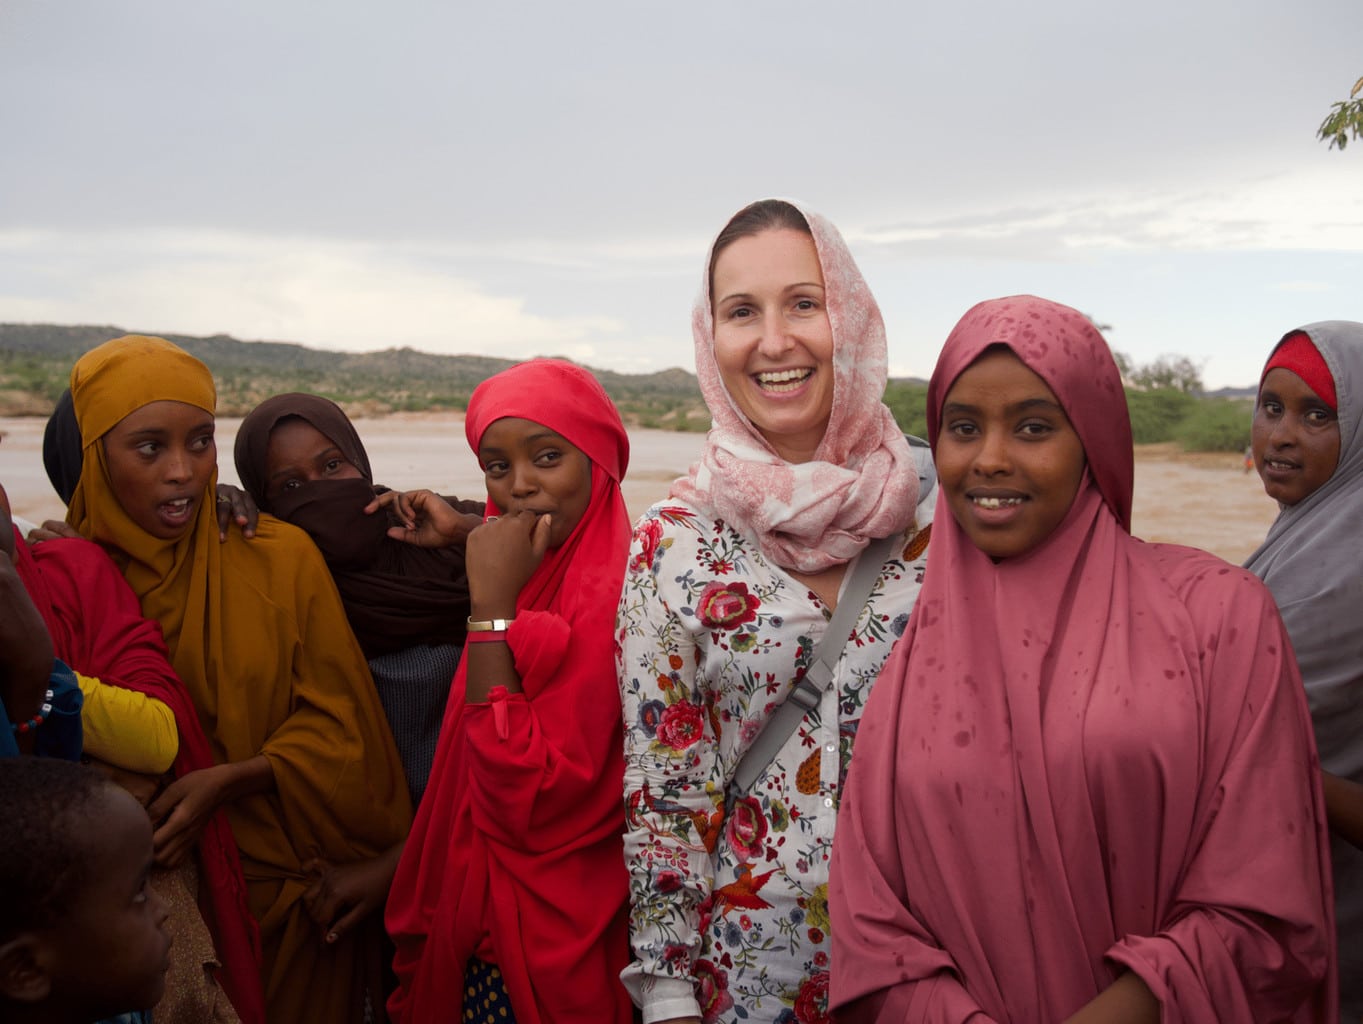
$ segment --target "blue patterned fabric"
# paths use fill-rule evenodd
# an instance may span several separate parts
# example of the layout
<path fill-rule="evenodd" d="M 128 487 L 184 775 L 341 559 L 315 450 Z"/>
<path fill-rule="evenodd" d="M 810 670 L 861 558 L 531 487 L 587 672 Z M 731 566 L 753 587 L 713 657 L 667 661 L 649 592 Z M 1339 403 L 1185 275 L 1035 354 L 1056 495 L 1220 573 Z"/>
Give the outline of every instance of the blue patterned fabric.
<path fill-rule="evenodd" d="M 515 1016 L 510 1003 L 502 974 L 495 965 L 473 958 L 467 962 L 465 976 L 465 989 L 462 1020 L 466 1024 L 515 1024 Z"/>
<path fill-rule="evenodd" d="M 431 772 L 448 695 L 461 652 L 461 647 L 452 645 L 418 645 L 398 652 L 377 656 L 369 661 L 370 670 L 402 763 L 414 806 L 419 804 Z"/>

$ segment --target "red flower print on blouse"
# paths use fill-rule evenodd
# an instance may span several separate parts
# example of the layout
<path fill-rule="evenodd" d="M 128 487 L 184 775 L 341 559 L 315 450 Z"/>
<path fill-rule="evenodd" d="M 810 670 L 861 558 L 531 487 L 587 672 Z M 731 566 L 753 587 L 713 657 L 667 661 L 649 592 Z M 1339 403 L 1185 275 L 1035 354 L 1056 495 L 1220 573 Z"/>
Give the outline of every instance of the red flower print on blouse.
<path fill-rule="evenodd" d="M 663 712 L 656 730 L 657 741 L 674 750 L 683 750 L 697 742 L 701 737 L 703 729 L 703 714 L 699 705 L 687 701 L 683 701 L 668 706 Z"/>
<path fill-rule="evenodd" d="M 718 1019 L 721 1014 L 733 1007 L 733 999 L 728 990 L 728 972 L 719 968 L 711 961 L 704 959 L 698 959 L 693 969 L 702 1019 L 707 1024 Z"/>
<path fill-rule="evenodd" d="M 760 602 L 755 595 L 750 594 L 746 583 L 739 581 L 724 583 L 715 580 L 704 588 L 697 603 L 696 612 L 703 625 L 710 629 L 732 630 L 755 619 Z"/>
<path fill-rule="evenodd" d="M 793 1008 L 794 1013 L 799 1024 L 830 1024 L 831 1020 L 827 1010 L 828 989 L 830 974 L 822 970 L 805 979 L 797 995 Z"/>
<path fill-rule="evenodd" d="M 757 797 L 748 796 L 736 801 L 729 812 L 726 823 L 726 831 L 729 844 L 739 858 L 744 861 L 755 861 L 761 858 L 764 842 L 768 832 L 768 823 Z"/>
<path fill-rule="evenodd" d="M 629 565 L 629 572 L 634 573 L 651 569 L 663 532 L 662 523 L 655 519 L 651 519 L 639 525 L 635 532 L 635 540 L 640 544 L 641 548 Z"/>
<path fill-rule="evenodd" d="M 669 893 L 678 891 L 683 887 L 684 881 L 679 871 L 668 868 L 657 871 L 654 880 L 654 890 L 660 893 Z"/>

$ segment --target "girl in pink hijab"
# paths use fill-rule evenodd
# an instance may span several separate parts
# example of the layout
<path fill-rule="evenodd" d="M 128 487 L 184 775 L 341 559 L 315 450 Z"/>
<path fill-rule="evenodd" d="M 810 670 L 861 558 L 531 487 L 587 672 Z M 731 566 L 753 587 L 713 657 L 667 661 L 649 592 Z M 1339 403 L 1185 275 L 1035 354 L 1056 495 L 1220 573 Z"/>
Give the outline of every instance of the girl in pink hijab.
<path fill-rule="evenodd" d="M 1314 743 L 1292 649 L 1270 595 L 1255 577 L 1197 549 L 1141 542 L 1129 534 L 1134 453 L 1119 373 L 1101 336 L 1081 313 L 1048 301 L 1022 296 L 981 303 L 966 314 L 947 340 L 929 388 L 928 413 L 941 490 L 932 562 L 907 633 L 886 666 L 866 711 L 835 844 L 830 897 L 833 931 L 832 1004 L 842 1021 L 986 1022 L 1125 1021 L 1334 1021 L 1333 936 L 1323 808 Z"/>

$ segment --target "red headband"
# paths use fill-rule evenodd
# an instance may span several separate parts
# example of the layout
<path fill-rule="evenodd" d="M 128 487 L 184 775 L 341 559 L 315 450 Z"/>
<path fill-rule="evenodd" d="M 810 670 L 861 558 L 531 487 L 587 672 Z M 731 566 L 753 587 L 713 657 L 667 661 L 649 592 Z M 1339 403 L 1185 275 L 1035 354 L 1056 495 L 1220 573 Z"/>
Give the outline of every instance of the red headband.
<path fill-rule="evenodd" d="M 1307 334 L 1299 331 L 1289 335 L 1280 343 L 1265 367 L 1264 376 L 1272 369 L 1283 368 L 1297 375 L 1333 410 L 1339 412 L 1334 379 L 1325 361 Z"/>

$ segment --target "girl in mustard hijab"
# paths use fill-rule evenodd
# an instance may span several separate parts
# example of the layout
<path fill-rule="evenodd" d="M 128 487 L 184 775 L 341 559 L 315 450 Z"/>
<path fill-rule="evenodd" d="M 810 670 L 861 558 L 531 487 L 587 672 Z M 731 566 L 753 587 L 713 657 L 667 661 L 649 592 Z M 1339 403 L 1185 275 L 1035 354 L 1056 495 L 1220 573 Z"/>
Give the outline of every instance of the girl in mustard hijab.
<path fill-rule="evenodd" d="M 225 807 L 238 844 L 252 911 L 261 926 L 267 1018 L 273 1022 L 359 1023 L 381 1005 L 382 936 L 377 915 L 358 927 L 318 929 L 305 908 L 308 863 L 321 860 L 334 864 L 369 863 L 390 874 L 412 814 L 402 769 L 365 664 L 321 555 L 303 532 L 264 515 L 250 542 L 234 531 L 221 542 L 215 512 L 214 383 L 206 366 L 164 339 L 130 336 L 108 342 L 83 356 L 72 370 L 71 390 L 84 446 L 80 481 L 68 506 L 68 523 L 109 550 L 141 601 L 143 612 L 160 623 L 176 670 L 185 682 L 212 746 L 215 765 L 178 778 L 151 805 L 157 862 L 173 866 L 189 852 L 216 808 Z"/>

